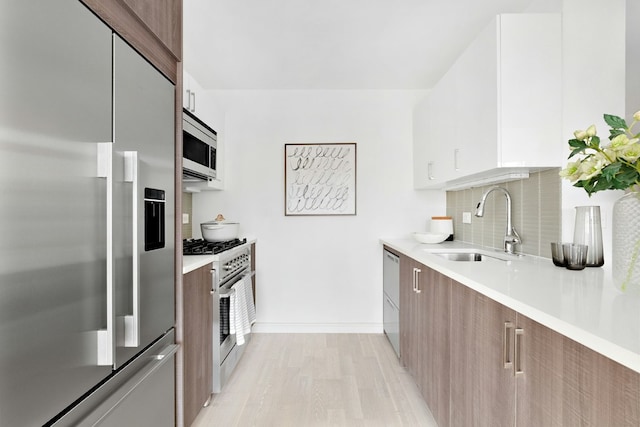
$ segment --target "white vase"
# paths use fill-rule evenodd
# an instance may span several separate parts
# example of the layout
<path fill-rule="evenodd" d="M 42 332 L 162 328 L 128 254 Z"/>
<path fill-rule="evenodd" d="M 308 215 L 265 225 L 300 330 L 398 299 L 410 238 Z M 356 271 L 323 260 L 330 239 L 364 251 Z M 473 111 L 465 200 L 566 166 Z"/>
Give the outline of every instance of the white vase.
<path fill-rule="evenodd" d="M 624 293 L 635 294 L 640 294 L 640 192 L 629 192 L 615 202 L 613 209 L 612 260 L 613 279 L 616 287 Z"/>

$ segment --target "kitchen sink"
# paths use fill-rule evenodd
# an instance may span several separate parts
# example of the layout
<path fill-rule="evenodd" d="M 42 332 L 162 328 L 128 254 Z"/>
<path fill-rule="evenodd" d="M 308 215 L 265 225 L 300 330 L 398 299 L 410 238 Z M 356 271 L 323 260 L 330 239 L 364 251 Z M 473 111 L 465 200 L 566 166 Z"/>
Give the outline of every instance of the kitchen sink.
<path fill-rule="evenodd" d="M 496 260 L 505 261 L 503 259 L 476 252 L 433 252 L 433 254 L 444 258 L 448 260 L 455 261 L 473 262 L 477 262 L 487 260 Z"/>

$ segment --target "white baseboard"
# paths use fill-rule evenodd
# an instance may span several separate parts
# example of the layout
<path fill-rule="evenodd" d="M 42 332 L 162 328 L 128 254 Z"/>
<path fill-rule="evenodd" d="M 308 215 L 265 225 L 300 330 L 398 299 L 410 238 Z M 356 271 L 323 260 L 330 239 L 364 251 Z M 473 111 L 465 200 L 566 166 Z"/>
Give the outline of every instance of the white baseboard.
<path fill-rule="evenodd" d="M 253 325 L 252 330 L 253 333 L 383 333 L 383 323 L 347 323 L 325 324 L 272 323 L 268 323 L 258 322 Z"/>

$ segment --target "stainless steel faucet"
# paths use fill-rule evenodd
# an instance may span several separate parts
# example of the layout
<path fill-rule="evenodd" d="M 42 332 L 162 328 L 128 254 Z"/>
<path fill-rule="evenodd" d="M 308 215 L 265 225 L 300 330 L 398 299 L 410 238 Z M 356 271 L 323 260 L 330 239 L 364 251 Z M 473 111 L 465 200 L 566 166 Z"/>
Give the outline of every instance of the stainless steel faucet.
<path fill-rule="evenodd" d="M 522 243 L 522 240 L 512 224 L 511 196 L 507 190 L 498 186 L 492 186 L 483 194 L 481 199 L 477 206 L 475 214 L 476 217 L 483 217 L 484 213 L 484 206 L 488 195 L 492 192 L 498 190 L 503 192 L 506 198 L 507 207 L 507 222 L 504 240 L 504 251 L 509 254 L 515 254 L 515 246 Z"/>

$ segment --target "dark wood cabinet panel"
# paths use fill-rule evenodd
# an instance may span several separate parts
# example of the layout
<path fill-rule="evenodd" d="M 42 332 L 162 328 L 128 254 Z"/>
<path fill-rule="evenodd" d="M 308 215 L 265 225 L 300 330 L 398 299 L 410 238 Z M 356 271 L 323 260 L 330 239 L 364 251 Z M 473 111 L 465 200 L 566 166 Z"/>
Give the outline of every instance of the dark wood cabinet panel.
<path fill-rule="evenodd" d="M 205 403 L 210 397 L 212 390 L 212 360 L 213 312 L 211 290 L 212 285 L 211 266 L 205 266 L 184 275 L 183 280 L 184 313 L 183 330 L 184 336 L 183 340 L 184 414 L 184 425 L 189 427 Z"/>
<path fill-rule="evenodd" d="M 451 413 L 450 426 L 513 426 L 515 419 L 515 378 L 512 366 L 504 368 L 504 360 L 513 361 L 512 351 L 503 354 L 505 321 L 515 325 L 515 312 L 500 304 L 456 282 L 452 282 L 450 327 L 451 333 L 451 358 L 450 377 Z M 507 349 L 512 346 L 507 342 Z"/>
<path fill-rule="evenodd" d="M 546 427 L 584 426 L 605 427 L 640 427 L 640 374 L 477 292 L 402 254 L 400 260 L 400 359 L 414 379 L 439 426 Z"/>
<path fill-rule="evenodd" d="M 524 337 L 522 353 L 523 375 L 517 380 L 517 426 L 613 426 L 618 427 L 629 426 L 640 427 L 640 374 L 635 372 L 564 336 L 520 314 L 517 322 L 524 331 Z"/>
<path fill-rule="evenodd" d="M 405 256 L 401 256 L 400 260 L 400 360 L 404 367 L 415 377 L 417 373 L 417 353 L 418 347 L 417 336 L 419 327 L 419 323 L 416 315 L 417 311 L 417 299 L 413 287 L 413 275 L 416 262 Z"/>
<path fill-rule="evenodd" d="M 179 82 L 178 65 L 182 56 L 182 0 L 167 0 L 163 1 L 145 0 L 81 0 L 115 31 L 138 51 L 170 80 L 175 84 Z"/>
<path fill-rule="evenodd" d="M 451 279 L 423 265 L 420 266 L 419 285 L 421 292 L 418 296 L 419 300 L 419 320 L 421 328 L 419 359 L 420 367 L 420 386 L 423 396 L 439 426 L 449 426 L 450 376 L 450 332 L 449 325 L 450 295 Z"/>
<path fill-rule="evenodd" d="M 121 0 L 140 18 L 153 33 L 173 54 L 177 58 L 181 58 L 182 47 L 181 43 L 182 31 L 182 0 Z"/>
<path fill-rule="evenodd" d="M 449 425 L 449 293 L 450 279 L 407 257 L 401 255 L 400 260 L 400 358 L 402 363 L 412 375 L 426 402 L 439 425 L 444 426 Z"/>

